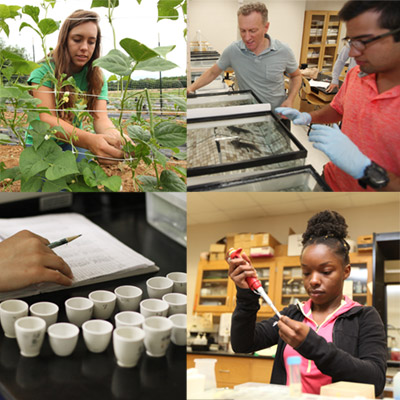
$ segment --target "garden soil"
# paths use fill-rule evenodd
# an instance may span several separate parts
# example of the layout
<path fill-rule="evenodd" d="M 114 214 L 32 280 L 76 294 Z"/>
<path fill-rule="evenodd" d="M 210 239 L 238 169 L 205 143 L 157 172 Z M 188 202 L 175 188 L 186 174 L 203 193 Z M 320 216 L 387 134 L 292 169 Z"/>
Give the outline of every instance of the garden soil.
<path fill-rule="evenodd" d="M 132 172 L 128 166 L 123 163 L 119 163 L 118 165 L 108 166 L 101 166 L 108 176 L 117 175 L 121 177 L 122 183 L 122 192 L 134 192 L 135 190 L 132 178 Z M 4 162 L 8 169 L 19 165 L 19 156 L 23 149 L 22 146 L 0 145 L 0 162 Z M 145 163 L 141 162 L 136 170 L 136 175 L 148 175 L 155 176 L 155 174 L 153 166 L 147 166 Z M 0 191 L 20 192 L 20 182 L 18 181 L 9 186 L 5 187 L 3 183 L 0 183 Z M 178 166 L 186 168 L 186 161 L 180 161 L 171 159 L 167 166 L 167 167 Z M 163 168 L 160 165 L 159 170 L 159 174 L 161 174 Z"/>

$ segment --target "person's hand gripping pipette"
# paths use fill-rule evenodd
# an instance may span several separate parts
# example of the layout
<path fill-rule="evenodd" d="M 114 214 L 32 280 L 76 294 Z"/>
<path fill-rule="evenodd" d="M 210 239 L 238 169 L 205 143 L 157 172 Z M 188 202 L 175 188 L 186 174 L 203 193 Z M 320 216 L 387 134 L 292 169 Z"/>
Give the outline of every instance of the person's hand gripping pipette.
<path fill-rule="evenodd" d="M 263 289 L 260 281 L 258 280 L 256 271 L 252 265 L 248 256 L 240 249 L 230 249 L 227 255 L 227 260 L 229 264 L 229 276 L 235 283 L 239 287 L 243 289 L 250 289 L 261 296 L 273 310 L 280 320 L 274 322 L 273 326 L 277 326 L 279 329 L 279 335 L 286 343 L 295 348 L 301 344 L 305 339 L 309 331 L 309 327 L 305 324 L 301 322 L 293 320 L 285 315 L 282 316 Z"/>
<path fill-rule="evenodd" d="M 266 302 L 273 310 L 278 317 L 281 318 L 281 315 L 272 302 L 263 288 L 261 283 L 258 279 L 255 269 L 251 265 L 251 261 L 245 253 L 241 254 L 242 250 L 241 248 L 235 250 L 233 248 L 228 251 L 228 261 L 238 259 L 242 255 L 242 259 L 246 261 L 248 265 L 248 268 L 245 264 L 241 263 L 239 269 L 235 268 L 230 275 L 231 277 L 239 287 L 245 288 L 249 288 L 261 296 Z M 233 277 L 240 278 L 238 281 Z M 240 276 L 241 273 L 244 276 Z"/>

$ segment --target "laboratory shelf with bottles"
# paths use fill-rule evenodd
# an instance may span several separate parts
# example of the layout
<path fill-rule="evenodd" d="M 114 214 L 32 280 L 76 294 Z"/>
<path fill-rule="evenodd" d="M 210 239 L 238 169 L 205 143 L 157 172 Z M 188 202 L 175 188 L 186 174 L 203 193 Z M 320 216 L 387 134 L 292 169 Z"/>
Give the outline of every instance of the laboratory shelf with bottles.
<path fill-rule="evenodd" d="M 327 74 L 331 74 L 337 55 L 340 41 L 341 23 L 337 11 L 306 11 L 305 14 L 300 62 L 307 65 L 310 68 L 318 68 L 319 71 Z"/>
<path fill-rule="evenodd" d="M 295 302 L 297 298 L 300 301 L 306 301 L 309 297 L 304 288 L 302 280 L 302 273 L 299 256 L 278 256 L 273 258 L 264 257 L 252 259 L 252 263 L 255 268 L 264 289 L 279 310 Z M 212 313 L 216 315 L 234 311 L 236 304 L 236 288 L 233 281 L 228 276 L 228 265 L 225 260 L 215 261 L 202 260 L 199 262 L 194 307 L 194 313 Z M 344 293 L 352 296 L 354 300 L 364 305 L 372 305 L 372 255 L 370 251 L 361 253 L 350 253 L 350 259 L 352 267 L 351 273 L 344 288 Z M 270 317 L 274 314 L 270 307 L 260 298 L 261 309 L 258 313 L 258 317 Z"/>

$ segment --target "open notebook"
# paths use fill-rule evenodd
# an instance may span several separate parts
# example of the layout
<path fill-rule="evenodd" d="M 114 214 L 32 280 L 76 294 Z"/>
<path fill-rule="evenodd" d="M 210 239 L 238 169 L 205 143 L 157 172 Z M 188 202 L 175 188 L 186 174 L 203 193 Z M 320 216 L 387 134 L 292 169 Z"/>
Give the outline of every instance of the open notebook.
<path fill-rule="evenodd" d="M 82 236 L 68 244 L 58 247 L 52 250 L 64 259 L 73 271 L 75 281 L 72 287 L 79 286 L 157 271 L 160 269 L 150 260 L 130 248 L 80 214 L 72 213 L 62 213 L 22 218 L 0 219 L 0 241 L 24 229 L 29 230 L 46 238 L 51 242 L 67 237 L 81 234 Z M 0 300 L 8 298 L 24 297 L 40 293 L 53 291 L 68 288 L 57 284 L 49 283 L 41 283 L 19 290 L 7 292 L 0 292 Z"/>

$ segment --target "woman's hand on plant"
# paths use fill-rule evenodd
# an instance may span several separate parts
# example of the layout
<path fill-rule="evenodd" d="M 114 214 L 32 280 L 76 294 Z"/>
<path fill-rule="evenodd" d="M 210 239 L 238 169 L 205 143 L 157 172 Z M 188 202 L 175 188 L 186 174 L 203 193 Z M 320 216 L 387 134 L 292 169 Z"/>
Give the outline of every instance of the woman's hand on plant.
<path fill-rule="evenodd" d="M 117 164 L 120 160 L 124 158 L 123 150 L 122 152 L 121 147 L 121 143 L 120 138 L 115 137 L 115 135 L 103 134 L 93 134 L 88 148 L 93 154 L 99 157 L 98 160 L 100 164 L 107 165 Z"/>
<path fill-rule="evenodd" d="M 36 283 L 45 282 L 54 282 L 63 285 L 68 286 L 72 284 L 73 275 L 71 270 L 62 258 L 56 255 L 47 245 L 50 244 L 48 240 L 27 230 L 23 230 L 5 240 L 0 243 L 0 291 L 7 291 L 20 289 Z"/>

